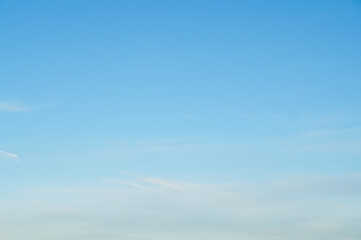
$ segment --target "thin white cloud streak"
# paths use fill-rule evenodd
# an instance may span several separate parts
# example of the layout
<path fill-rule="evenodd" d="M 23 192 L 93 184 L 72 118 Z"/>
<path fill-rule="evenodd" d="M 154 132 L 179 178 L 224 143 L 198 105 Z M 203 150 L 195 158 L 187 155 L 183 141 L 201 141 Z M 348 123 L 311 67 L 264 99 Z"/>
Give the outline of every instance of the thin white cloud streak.
<path fill-rule="evenodd" d="M 114 181 L 121 184 L 115 186 L 111 184 L 106 186 L 89 188 L 76 187 L 62 188 L 57 187 L 31 188 L 14 195 L 8 201 L 0 200 L 0 238 L 16 240 L 24 239 L 35 240 L 56 239 L 83 240 L 104 239 L 111 240 L 120 239 L 143 240 L 179 240 L 184 239 L 197 240 L 222 239 L 237 240 L 241 239 L 262 240 L 306 239 L 315 240 L 358 240 L 361 233 L 359 226 L 361 210 L 360 202 L 361 195 L 356 188 L 351 191 L 341 191 L 350 184 L 356 186 L 361 184 L 361 174 L 353 175 L 325 176 L 306 176 L 276 181 L 266 181 L 259 183 L 220 185 L 192 183 L 156 178 L 140 178 L 129 180 Z M 154 191 L 147 191 L 133 184 L 130 190 L 127 185 L 136 181 L 147 182 L 153 186 Z M 186 191 L 176 191 L 167 185 L 169 182 L 183 187 Z M 336 194 L 330 196 L 330 191 Z"/>
<path fill-rule="evenodd" d="M 11 153 L 1 150 L 0 151 L 0 159 L 6 160 L 10 160 L 19 161 L 19 156 L 17 154 Z"/>
<path fill-rule="evenodd" d="M 28 108 L 23 106 L 18 103 L 12 102 L 0 102 L 0 112 L 25 112 L 31 110 Z"/>
<path fill-rule="evenodd" d="M 11 112 L 27 112 L 39 109 L 49 108 L 51 106 L 49 105 L 32 106 L 32 107 L 25 106 L 18 102 L 2 101 L 4 102 L 0 102 L 0 113 Z"/>
<path fill-rule="evenodd" d="M 293 121 L 293 125 L 295 126 L 310 125 L 314 125 L 319 126 L 333 124 L 341 124 L 358 122 L 361 120 L 361 116 L 344 113 L 341 114 L 339 113 L 330 114 L 332 113 L 329 114 L 321 115 L 315 115 L 303 116 L 299 117 Z"/>
<path fill-rule="evenodd" d="M 230 113 L 229 115 L 233 117 L 237 118 L 241 120 L 255 120 L 260 119 L 277 120 L 289 120 L 289 118 L 285 115 L 275 113 L 271 114 L 272 113 L 266 114 L 246 114 Z"/>
<path fill-rule="evenodd" d="M 120 184 L 122 184 L 138 188 L 145 190 L 152 190 L 152 188 L 148 187 L 145 186 L 137 183 L 132 182 L 119 179 L 105 178 L 104 179 L 104 180 L 115 183 Z"/>
<path fill-rule="evenodd" d="M 179 114 L 180 117 L 184 119 L 188 119 L 189 120 L 194 119 L 194 116 L 193 115 L 181 113 L 182 114 Z"/>
<path fill-rule="evenodd" d="M 159 186 L 168 188 L 173 190 L 180 191 L 184 191 L 186 190 L 174 181 L 164 179 L 156 178 L 142 178 L 141 180 L 145 182 Z"/>
<path fill-rule="evenodd" d="M 343 129 L 339 129 L 329 130 L 331 129 L 325 130 L 320 130 L 304 132 L 299 133 L 300 136 L 318 137 L 327 136 L 334 136 L 341 135 L 358 133 L 360 132 L 360 128 L 356 127 L 354 128 Z"/>
<path fill-rule="evenodd" d="M 114 179 L 110 178 L 104 178 L 104 180 L 115 183 L 126 185 L 141 189 L 148 190 L 156 190 L 160 188 L 158 187 L 170 189 L 178 191 L 185 191 L 185 190 L 184 186 L 181 186 L 181 183 L 174 181 L 165 179 L 155 178 L 141 178 L 133 180 Z"/>
<path fill-rule="evenodd" d="M 251 121 L 257 120 L 261 120 L 265 121 L 266 120 L 274 122 L 281 122 L 285 124 L 289 124 L 289 125 L 294 127 L 307 126 L 315 126 L 334 125 L 349 124 L 353 123 L 354 124 L 360 122 L 361 116 L 352 114 L 344 113 L 330 113 L 322 115 L 317 114 L 293 116 L 285 114 L 279 113 L 260 113 L 256 114 L 252 113 L 228 113 L 229 116 L 242 120 Z"/>

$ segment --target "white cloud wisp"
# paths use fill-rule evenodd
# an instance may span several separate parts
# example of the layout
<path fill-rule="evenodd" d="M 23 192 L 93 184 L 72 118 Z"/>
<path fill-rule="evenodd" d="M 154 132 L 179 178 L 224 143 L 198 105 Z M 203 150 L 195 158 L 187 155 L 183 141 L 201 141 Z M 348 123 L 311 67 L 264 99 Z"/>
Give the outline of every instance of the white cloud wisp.
<path fill-rule="evenodd" d="M 19 156 L 17 154 L 11 153 L 1 150 L 0 151 L 0 160 L 8 160 L 19 161 Z"/>
<path fill-rule="evenodd" d="M 13 102 L 0 102 L 0 112 L 25 112 L 29 110 L 29 108 L 27 108 L 17 103 Z"/>

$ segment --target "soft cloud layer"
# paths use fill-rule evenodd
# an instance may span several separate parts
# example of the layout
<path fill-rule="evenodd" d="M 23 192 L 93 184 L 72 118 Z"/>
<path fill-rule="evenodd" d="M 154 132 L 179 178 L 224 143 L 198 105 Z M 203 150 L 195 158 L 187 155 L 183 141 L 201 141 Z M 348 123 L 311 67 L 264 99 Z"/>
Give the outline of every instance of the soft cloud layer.
<path fill-rule="evenodd" d="M 176 181 L 167 179 L 143 177 L 114 179 L 107 179 L 97 187 L 32 187 L 13 194 L 9 200 L 0 202 L 0 238 L 14 240 L 26 238 L 30 240 L 61 239 L 106 239 L 110 240 L 121 239 L 147 240 L 218 239 L 284 240 L 288 239 L 333 240 L 339 239 L 354 240 L 360 239 L 361 231 L 359 227 L 361 222 L 361 196 L 360 191 L 361 175 L 322 176 L 307 176 L 254 183 L 204 184 Z"/>

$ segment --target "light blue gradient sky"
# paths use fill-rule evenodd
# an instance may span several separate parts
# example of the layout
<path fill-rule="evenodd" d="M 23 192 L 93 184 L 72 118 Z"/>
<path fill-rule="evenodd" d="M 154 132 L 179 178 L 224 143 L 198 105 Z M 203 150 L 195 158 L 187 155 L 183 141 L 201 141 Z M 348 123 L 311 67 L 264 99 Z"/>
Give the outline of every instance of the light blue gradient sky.
<path fill-rule="evenodd" d="M 359 239 L 361 235 L 356 223 L 360 223 L 361 159 L 361 2 L 355 0 L 281 1 L 219 1 L 93 1 L 38 1 L 0 0 L 0 213 L 4 222 L 3 235 L 6 239 L 24 239 L 20 232 L 36 239 L 111 239 L 213 239 L 242 239 L 298 239 L 295 234 L 309 231 L 307 239 Z M 82 226 L 65 237 L 60 230 L 70 228 L 69 217 Z M 37 219 L 29 229 L 17 230 L 28 219 Z M 126 224 L 103 226 L 112 220 L 135 223 L 130 227 Z M 168 226 L 165 232 L 159 226 L 147 225 L 155 219 Z M 122 199 L 126 205 L 118 206 L 114 199 Z M 206 228 L 219 230 L 217 234 L 207 233 Z M 47 230 L 42 235 L 40 230 L 30 233 L 30 228 Z M 289 226 L 287 231 L 280 230 L 286 221 Z M 327 211 L 335 206 L 345 210 Z M 83 210 L 73 212 L 79 203 Z M 101 202 L 98 213 L 92 212 Z M 46 224 L 53 221 L 56 229 Z M 334 222 L 331 216 L 340 216 Z M 99 226 L 99 232 L 90 226 Z"/>

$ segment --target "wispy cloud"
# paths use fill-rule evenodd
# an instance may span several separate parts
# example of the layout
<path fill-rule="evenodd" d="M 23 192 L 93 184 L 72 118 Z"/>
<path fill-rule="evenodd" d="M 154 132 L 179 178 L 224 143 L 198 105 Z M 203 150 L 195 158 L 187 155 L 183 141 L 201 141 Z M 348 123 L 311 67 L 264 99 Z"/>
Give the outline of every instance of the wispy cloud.
<path fill-rule="evenodd" d="M 11 153 L 1 150 L 0 151 L 0 161 L 1 159 L 6 160 L 10 160 L 19 161 L 19 156 L 17 154 Z"/>
<path fill-rule="evenodd" d="M 300 116 L 292 121 L 292 125 L 297 126 L 316 126 L 335 125 L 350 124 L 360 122 L 361 118 L 360 116 L 356 114 L 344 113 L 329 113 L 324 115 L 320 114 L 308 115 Z"/>
<path fill-rule="evenodd" d="M 179 114 L 180 117 L 184 119 L 190 119 L 188 120 L 194 119 L 194 116 L 190 114 L 180 113 L 182 114 Z"/>
<path fill-rule="evenodd" d="M 3 112 L 28 112 L 34 110 L 46 108 L 50 107 L 50 105 L 26 106 L 21 103 L 22 102 L 16 101 L 0 101 L 0 113 Z"/>
<path fill-rule="evenodd" d="M 317 137 L 326 136 L 332 136 L 346 134 L 351 134 L 360 132 L 360 128 L 356 127 L 355 128 L 341 129 L 335 129 L 319 130 L 304 132 L 302 132 L 298 135 L 303 136 Z"/>
<path fill-rule="evenodd" d="M 234 113 L 230 113 L 229 115 L 236 118 L 243 120 L 254 120 L 259 119 L 276 120 L 288 120 L 288 117 L 285 115 L 274 113 L 256 114 L 242 113 L 244 114 Z"/>
<path fill-rule="evenodd" d="M 164 179 L 156 178 L 142 178 L 141 180 L 148 183 L 153 184 L 157 186 L 165 187 L 166 188 L 178 191 L 185 191 L 185 188 L 180 185 L 180 184 L 175 181 L 168 180 Z"/>
<path fill-rule="evenodd" d="M 0 102 L 0 112 L 25 112 L 30 110 L 30 108 L 25 107 L 19 103 L 15 102 Z"/>
<path fill-rule="evenodd" d="M 106 180 L 110 182 L 131 186 L 137 188 L 147 190 L 155 190 L 160 188 L 164 188 L 179 191 L 185 191 L 185 189 L 184 184 L 174 181 L 166 179 L 156 178 L 152 178 L 146 177 L 148 178 L 141 177 L 139 177 L 134 179 L 128 180 L 120 179 L 104 178 L 104 180 Z"/>
<path fill-rule="evenodd" d="M 151 190 L 151 188 L 138 183 L 133 182 L 129 181 L 127 181 L 120 179 L 104 178 L 104 180 L 115 183 L 120 184 L 122 184 L 130 186 L 141 189 L 146 190 Z"/>

